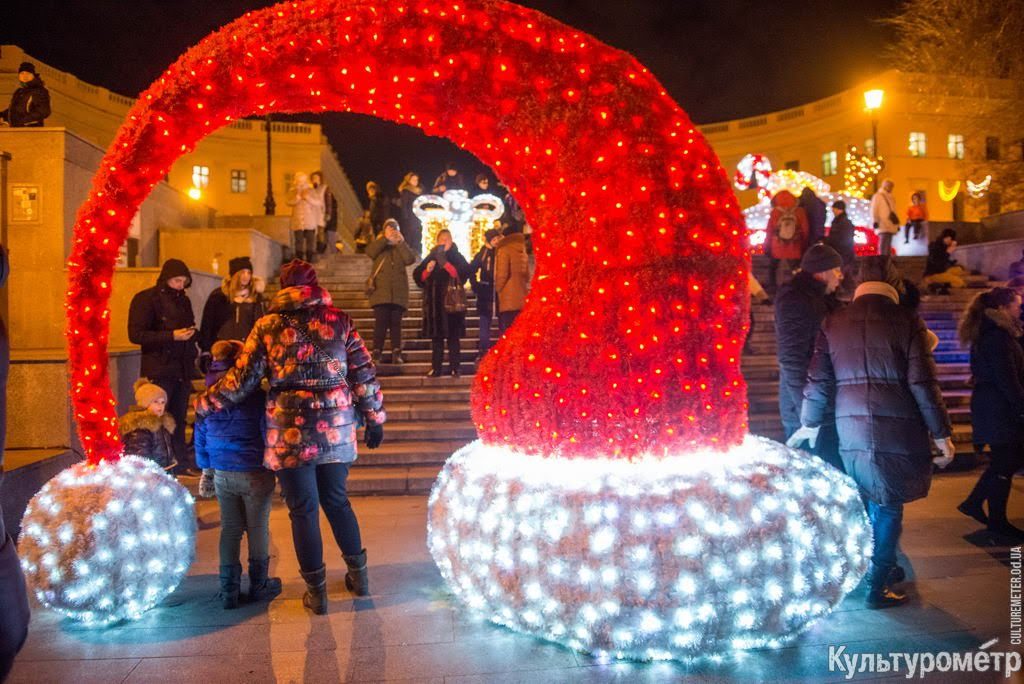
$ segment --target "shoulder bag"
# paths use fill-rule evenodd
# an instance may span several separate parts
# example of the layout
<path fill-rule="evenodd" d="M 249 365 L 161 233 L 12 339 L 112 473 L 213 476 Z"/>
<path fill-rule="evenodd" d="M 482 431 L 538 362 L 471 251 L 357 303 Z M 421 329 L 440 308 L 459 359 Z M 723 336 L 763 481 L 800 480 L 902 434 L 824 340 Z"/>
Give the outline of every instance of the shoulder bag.
<path fill-rule="evenodd" d="M 380 263 L 376 268 L 371 276 L 367 280 L 365 286 L 365 294 L 369 297 L 376 291 L 376 278 L 379 274 L 384 264 L 385 259 L 388 258 L 388 254 L 382 254 Z"/>
<path fill-rule="evenodd" d="M 322 361 L 326 362 L 329 368 L 337 374 L 346 388 L 350 387 L 343 373 L 344 368 L 344 364 L 332 355 L 327 352 L 311 338 L 305 328 L 289 315 L 279 312 L 279 315 L 286 324 L 293 329 L 304 342 L 312 346 Z"/>

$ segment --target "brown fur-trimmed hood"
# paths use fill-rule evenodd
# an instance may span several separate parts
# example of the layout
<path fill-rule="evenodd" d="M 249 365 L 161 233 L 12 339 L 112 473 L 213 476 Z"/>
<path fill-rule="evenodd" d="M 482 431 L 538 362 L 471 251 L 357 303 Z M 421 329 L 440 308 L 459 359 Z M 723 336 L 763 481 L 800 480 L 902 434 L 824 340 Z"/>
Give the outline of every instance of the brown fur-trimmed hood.
<path fill-rule="evenodd" d="M 1024 333 L 1021 322 L 1011 317 L 999 309 L 990 308 L 986 308 L 984 312 L 987 319 L 1008 333 L 1015 338 L 1020 338 Z"/>
<path fill-rule="evenodd" d="M 162 428 L 171 433 L 175 431 L 176 423 L 173 417 L 166 413 L 162 416 L 157 416 L 144 409 L 131 410 L 120 419 L 119 426 L 119 431 L 121 435 L 127 434 L 136 430 L 141 429 L 156 433 Z"/>

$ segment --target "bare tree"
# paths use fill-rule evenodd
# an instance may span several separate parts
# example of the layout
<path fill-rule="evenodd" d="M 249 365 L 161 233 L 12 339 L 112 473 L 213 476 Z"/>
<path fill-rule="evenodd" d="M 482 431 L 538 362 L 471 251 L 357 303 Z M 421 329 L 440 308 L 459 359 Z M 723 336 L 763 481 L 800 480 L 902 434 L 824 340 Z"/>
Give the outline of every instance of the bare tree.
<path fill-rule="evenodd" d="M 1024 33 L 1024 3 L 1020 0 L 907 0 L 897 14 L 883 21 L 893 29 L 897 37 L 889 53 L 894 66 L 905 73 L 926 75 L 907 78 L 923 103 L 931 103 L 936 113 L 963 117 L 968 144 L 963 167 L 964 177 L 979 181 L 986 175 L 992 175 L 991 192 L 999 192 L 1003 202 L 1003 210 L 1024 209 L 1024 50 L 1020 47 Z"/>

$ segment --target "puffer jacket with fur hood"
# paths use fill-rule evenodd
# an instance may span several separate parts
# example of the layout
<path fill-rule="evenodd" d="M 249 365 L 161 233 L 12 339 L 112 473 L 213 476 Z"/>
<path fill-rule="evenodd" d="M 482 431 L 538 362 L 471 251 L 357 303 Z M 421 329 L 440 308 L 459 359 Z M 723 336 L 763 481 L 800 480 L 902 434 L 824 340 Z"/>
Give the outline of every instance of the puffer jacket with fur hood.
<path fill-rule="evenodd" d="M 1024 443 L 1024 351 L 1020 345 L 1021 327 L 1019 323 L 996 309 L 986 309 L 980 325 L 979 335 L 971 347 L 970 365 L 974 384 L 971 400 L 973 439 L 976 444 L 1002 445 Z"/>
<path fill-rule="evenodd" d="M 299 467 L 311 463 L 353 462 L 356 458 L 357 412 L 365 424 L 384 424 L 386 417 L 383 408 L 383 398 L 370 356 L 350 317 L 332 305 L 330 294 L 318 286 L 298 286 L 281 289 L 272 301 L 269 314 L 260 319 L 248 337 L 234 367 L 196 400 L 196 416 L 203 417 L 215 411 L 239 405 L 259 388 L 264 377 L 268 380 L 270 388 L 266 404 L 266 426 L 264 464 L 270 470 Z M 303 329 L 307 337 L 341 366 L 337 370 L 286 319 Z"/>
<path fill-rule="evenodd" d="M 177 464 L 174 454 L 172 438 L 176 425 L 174 418 L 168 414 L 157 416 L 145 409 L 135 409 L 130 411 L 120 419 L 119 426 L 125 455 L 140 456 L 152 460 L 165 470 L 169 470 Z"/>

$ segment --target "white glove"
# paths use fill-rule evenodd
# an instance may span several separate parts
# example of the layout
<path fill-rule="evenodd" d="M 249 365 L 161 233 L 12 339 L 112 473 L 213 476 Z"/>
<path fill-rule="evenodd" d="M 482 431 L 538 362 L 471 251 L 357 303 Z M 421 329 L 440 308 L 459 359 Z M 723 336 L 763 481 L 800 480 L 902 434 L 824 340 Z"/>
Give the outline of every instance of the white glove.
<path fill-rule="evenodd" d="M 786 445 L 791 448 L 798 448 L 806 441 L 809 448 L 814 449 L 819 433 L 820 427 L 812 427 L 802 426 L 787 440 Z"/>
<path fill-rule="evenodd" d="M 933 463 L 942 470 L 951 464 L 955 456 L 955 448 L 951 438 L 936 438 L 934 443 L 942 455 L 934 458 Z"/>

